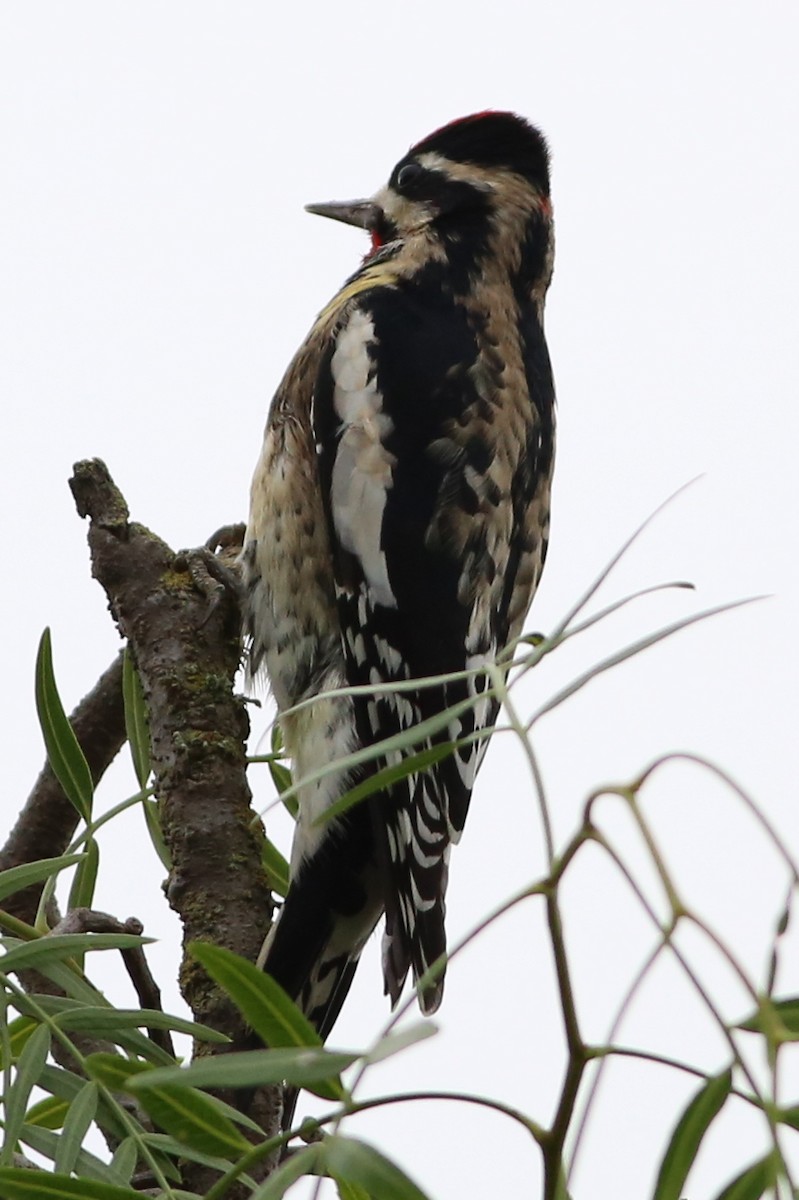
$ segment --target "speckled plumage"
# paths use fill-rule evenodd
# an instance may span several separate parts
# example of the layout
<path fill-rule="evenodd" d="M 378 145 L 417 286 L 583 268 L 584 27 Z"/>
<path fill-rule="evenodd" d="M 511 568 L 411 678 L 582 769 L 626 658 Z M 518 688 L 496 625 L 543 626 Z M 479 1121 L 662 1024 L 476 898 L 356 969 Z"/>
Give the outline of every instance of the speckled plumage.
<path fill-rule="evenodd" d="M 482 667 L 519 634 L 544 564 L 554 443 L 554 393 L 543 329 L 544 301 L 552 270 L 553 241 L 546 146 L 540 134 L 512 113 L 484 113 L 441 129 L 410 150 L 372 201 L 328 213 L 369 227 L 374 250 L 320 315 L 284 377 L 273 402 L 252 487 L 250 516 L 243 554 L 251 670 L 265 666 L 280 711 L 344 684 L 374 684 L 370 698 L 328 698 L 282 721 L 297 780 L 310 775 L 361 745 L 376 742 L 454 706 L 462 706 L 429 744 L 468 737 L 495 721 L 495 703 L 481 696 L 486 676 L 386 695 L 378 685 Z M 301 787 L 289 896 L 266 949 L 265 964 L 326 1035 L 340 1008 L 364 942 L 385 910 L 384 969 L 386 989 L 395 1003 L 410 968 L 417 979 L 445 949 L 444 904 L 450 845 L 459 838 L 485 742 L 474 740 L 429 769 L 358 805 L 330 824 L 314 825 L 314 818 L 363 776 L 339 771 Z M 440 1003 L 443 975 L 423 988 L 419 1001 L 430 1012 Z"/>

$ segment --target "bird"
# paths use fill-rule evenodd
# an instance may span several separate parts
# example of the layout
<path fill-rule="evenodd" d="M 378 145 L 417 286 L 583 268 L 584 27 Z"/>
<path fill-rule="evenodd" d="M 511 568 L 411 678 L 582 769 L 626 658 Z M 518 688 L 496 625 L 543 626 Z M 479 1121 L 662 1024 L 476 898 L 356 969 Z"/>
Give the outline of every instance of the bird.
<path fill-rule="evenodd" d="M 251 487 L 249 518 L 240 559 L 250 674 L 268 676 L 297 783 L 298 809 L 286 899 L 265 943 L 261 963 L 326 1039 L 340 1011 L 364 946 L 384 913 L 383 987 L 394 1008 L 411 973 L 423 1014 L 433 1014 L 441 1003 L 446 959 L 445 902 L 451 846 L 460 839 L 475 779 L 498 708 L 487 673 L 521 632 L 548 550 L 556 400 L 544 329 L 544 304 L 552 273 L 554 248 L 548 145 L 540 131 L 515 113 L 489 110 L 454 120 L 412 146 L 371 199 L 309 205 L 307 211 L 361 228 L 371 241 L 360 265 L 318 316 L 275 393 Z M 426 734 L 410 753 L 455 744 L 453 752 L 392 782 L 326 821 L 325 814 L 347 792 L 382 768 L 404 762 L 406 753 L 393 747 L 360 765 L 335 764 L 425 722 Z"/>

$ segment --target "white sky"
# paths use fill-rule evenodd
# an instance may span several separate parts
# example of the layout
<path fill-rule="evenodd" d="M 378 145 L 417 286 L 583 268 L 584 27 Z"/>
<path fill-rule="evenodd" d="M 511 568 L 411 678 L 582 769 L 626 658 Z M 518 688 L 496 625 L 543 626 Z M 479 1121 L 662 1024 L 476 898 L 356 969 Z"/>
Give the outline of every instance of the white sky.
<path fill-rule="evenodd" d="M 372 193 L 409 145 L 448 119 L 487 107 L 514 108 L 541 126 L 551 141 L 559 254 L 546 322 L 559 393 L 559 444 L 550 557 L 529 628 L 550 629 L 640 520 L 683 482 L 702 476 L 646 533 L 603 592 L 605 600 L 668 579 L 692 579 L 698 592 L 649 599 L 560 654 L 530 681 L 519 701 L 528 713 L 574 674 L 645 631 L 711 604 L 767 592 L 771 599 L 700 626 L 596 683 L 541 726 L 536 740 L 561 841 L 573 830 L 588 792 L 600 782 L 628 780 L 660 752 L 689 749 L 721 762 L 761 803 L 796 851 L 797 391 L 797 14 L 793 2 L 547 3 L 330 4 L 17 2 L 0 7 L 0 109 L 3 173 L 0 228 L 0 389 L 6 426 L 1 512 L 5 513 L 4 824 L 10 824 L 43 757 L 33 704 L 33 662 L 41 628 L 52 625 L 57 676 L 68 708 L 91 686 L 118 646 L 66 483 L 75 459 L 103 456 L 138 518 L 176 546 L 199 544 L 221 522 L 242 518 L 269 398 L 306 328 L 364 251 L 360 234 L 303 214 L 303 203 Z M 547 1122 L 563 1060 L 541 911 L 533 904 L 503 922 L 450 968 L 438 1038 L 373 1072 L 373 1089 L 464 1088 L 502 1098 Z M 785 883 L 774 856 L 742 809 L 703 772 L 672 766 L 646 796 L 684 897 L 716 925 L 760 982 Z M 351 1123 L 405 1165 L 436 1200 L 538 1194 L 539 1157 L 516 1127 L 467 1107 L 404 1105 Z M 543 868 L 541 833 L 519 747 L 506 740 L 492 748 L 451 873 L 449 928 L 452 940 Z M 611 1066 L 572 1186 L 575 1200 L 648 1196 L 667 1131 L 695 1083 L 648 1064 Z M 585 1034 L 599 1040 L 653 937 L 607 860 L 589 851 L 565 889 L 567 928 Z M 98 907 L 138 916 L 165 941 L 152 954 L 168 1005 L 179 930 L 159 891 L 161 872 L 133 814 L 107 833 Z M 663 963 L 644 990 L 620 1038 L 715 1069 L 724 1062 L 721 1040 L 680 978 Z M 766 1145 L 762 1124 L 732 1108 L 700 1159 L 685 1194 L 704 1200 Z M 386 1020 L 375 943 L 368 951 L 333 1043 L 362 1045 Z M 748 1011 L 745 996 L 697 937 L 686 944 L 729 1018 Z M 646 882 L 652 880 L 619 806 L 607 800 L 599 816 Z M 126 766 L 113 772 L 99 800 L 106 807 L 135 789 Z M 782 990 L 799 991 L 795 938 Z M 784 1100 L 797 1100 L 797 1071 L 786 1071 Z M 255 776 L 260 804 L 269 802 L 268 780 Z"/>

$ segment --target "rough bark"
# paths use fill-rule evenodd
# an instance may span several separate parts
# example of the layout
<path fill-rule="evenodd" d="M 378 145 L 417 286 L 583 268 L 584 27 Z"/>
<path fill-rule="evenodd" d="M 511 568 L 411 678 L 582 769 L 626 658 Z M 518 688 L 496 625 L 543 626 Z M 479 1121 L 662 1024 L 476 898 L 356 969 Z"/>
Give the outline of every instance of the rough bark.
<path fill-rule="evenodd" d="M 134 656 L 148 707 L 153 768 L 164 836 L 172 861 L 166 896 L 183 921 L 184 955 L 180 973 L 181 990 L 195 1018 L 241 1041 L 244 1031 L 238 1013 L 184 948 L 192 941 L 209 941 L 255 960 L 272 916 L 271 897 L 260 864 L 261 825 L 252 812 L 246 775 L 245 744 L 249 724 L 243 699 L 234 694 L 233 683 L 240 659 L 240 621 L 236 588 L 221 586 L 217 559 L 207 551 L 176 553 L 146 528 L 129 521 L 127 505 L 102 461 L 78 462 L 70 483 L 79 513 L 90 520 L 88 537 L 94 575 L 106 591 L 112 615 Z M 257 1118 L 269 1135 L 279 1126 L 280 1099 L 276 1091 L 257 1095 Z M 188 1164 L 184 1186 L 201 1193 L 209 1181 L 205 1169 Z"/>

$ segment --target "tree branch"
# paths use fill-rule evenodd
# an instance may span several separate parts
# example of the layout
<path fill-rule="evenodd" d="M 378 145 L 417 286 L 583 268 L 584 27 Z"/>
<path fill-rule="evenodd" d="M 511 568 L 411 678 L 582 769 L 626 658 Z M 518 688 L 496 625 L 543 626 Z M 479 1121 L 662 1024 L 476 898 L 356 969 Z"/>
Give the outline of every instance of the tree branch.
<path fill-rule="evenodd" d="M 232 691 L 240 659 L 240 614 L 234 588 L 219 588 L 219 563 L 207 549 L 177 554 L 141 525 L 129 522 L 127 505 L 104 464 L 97 459 L 78 463 L 70 484 L 80 516 L 88 516 L 92 571 L 106 592 L 114 619 L 133 652 L 148 707 L 153 767 L 165 841 L 173 859 L 166 895 L 183 922 L 184 947 L 196 939 L 221 945 L 255 961 L 271 919 L 272 902 L 260 862 L 261 824 L 254 822 L 246 776 L 245 742 L 249 725 L 243 700 Z M 181 990 L 195 1018 L 240 1041 L 245 1031 L 237 1011 L 194 960 L 185 952 L 180 974 Z M 276 1089 L 257 1118 L 267 1131 L 279 1125 L 279 1093 Z M 193 1177 L 189 1187 L 201 1191 L 200 1180 Z"/>

